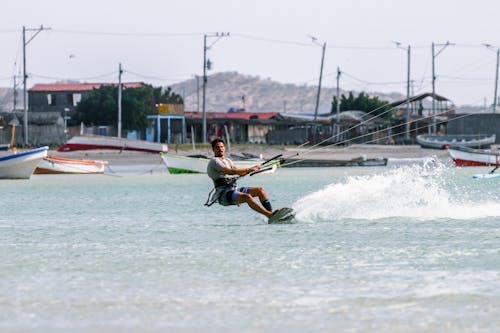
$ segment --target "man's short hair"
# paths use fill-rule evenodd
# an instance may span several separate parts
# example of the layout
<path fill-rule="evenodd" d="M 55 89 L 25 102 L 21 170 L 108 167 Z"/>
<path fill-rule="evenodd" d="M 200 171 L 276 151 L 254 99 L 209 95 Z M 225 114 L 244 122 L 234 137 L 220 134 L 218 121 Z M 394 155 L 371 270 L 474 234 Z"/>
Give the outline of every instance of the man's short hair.
<path fill-rule="evenodd" d="M 216 145 L 218 142 L 222 142 L 224 145 L 225 147 L 225 141 L 221 138 L 215 138 L 215 139 L 211 141 L 212 150 L 213 149 L 214 149 Z"/>

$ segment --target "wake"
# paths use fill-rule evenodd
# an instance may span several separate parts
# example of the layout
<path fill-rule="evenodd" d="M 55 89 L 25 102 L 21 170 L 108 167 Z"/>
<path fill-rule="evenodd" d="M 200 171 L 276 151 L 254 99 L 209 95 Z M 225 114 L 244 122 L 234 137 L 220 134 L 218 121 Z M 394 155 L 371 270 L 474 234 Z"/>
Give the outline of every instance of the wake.
<path fill-rule="evenodd" d="M 466 195 L 474 191 L 467 186 L 478 186 L 472 179 L 459 187 L 456 183 L 456 178 L 449 169 L 442 165 L 435 165 L 430 167 L 413 165 L 389 170 L 381 174 L 349 177 L 340 182 L 331 184 L 318 191 L 298 200 L 292 206 L 296 212 L 296 218 L 301 221 L 326 221 L 350 219 L 364 219 L 373 220 L 391 218 L 407 218 L 421 220 L 444 219 L 460 219 L 465 220 L 492 217 L 500 217 L 500 198 L 498 194 L 481 193 L 474 195 Z"/>

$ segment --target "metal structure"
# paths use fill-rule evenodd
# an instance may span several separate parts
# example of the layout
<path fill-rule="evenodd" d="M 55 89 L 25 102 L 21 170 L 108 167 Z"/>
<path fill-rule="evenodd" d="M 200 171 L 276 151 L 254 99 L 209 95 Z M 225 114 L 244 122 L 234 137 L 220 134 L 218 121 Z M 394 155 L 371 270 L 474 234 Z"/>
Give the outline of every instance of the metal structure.
<path fill-rule="evenodd" d="M 210 34 L 204 34 L 203 61 L 203 78 L 202 101 L 203 125 L 203 143 L 207 143 L 207 135 L 206 112 L 206 98 L 207 70 L 211 70 L 211 64 L 210 60 L 207 60 L 207 50 L 211 48 L 215 43 L 223 37 L 228 37 L 230 33 L 217 33 Z M 212 37 L 216 37 L 217 38 L 211 45 L 207 46 L 207 39 Z"/>
<path fill-rule="evenodd" d="M 27 78 L 28 76 L 26 72 L 26 47 L 41 31 L 45 30 L 49 30 L 52 28 L 44 28 L 42 24 L 39 28 L 26 28 L 24 25 L 22 29 L 23 49 L 23 108 L 24 114 L 23 129 L 24 133 L 25 145 L 28 145 L 28 139 L 29 141 L 28 132 L 28 116 L 27 112 L 28 112 L 26 96 L 27 98 Z M 36 31 L 27 42 L 26 40 L 26 31 Z"/>

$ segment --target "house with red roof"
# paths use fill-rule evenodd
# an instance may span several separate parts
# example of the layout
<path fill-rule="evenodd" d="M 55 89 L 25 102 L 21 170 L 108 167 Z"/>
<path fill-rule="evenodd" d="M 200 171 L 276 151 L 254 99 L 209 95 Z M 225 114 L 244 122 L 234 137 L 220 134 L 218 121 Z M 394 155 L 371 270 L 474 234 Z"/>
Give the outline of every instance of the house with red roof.
<path fill-rule="evenodd" d="M 76 105 L 89 94 L 89 92 L 102 86 L 116 86 L 116 83 L 56 83 L 52 84 L 35 84 L 32 88 L 28 90 L 28 103 L 30 112 L 60 112 L 62 115 L 65 111 L 68 115 L 72 115 L 76 109 Z M 144 84 L 140 82 L 130 82 L 122 84 L 124 88 L 137 88 Z"/>
<path fill-rule="evenodd" d="M 278 112 L 206 112 L 207 128 L 207 135 L 209 138 L 218 137 L 226 137 L 226 131 L 232 141 L 238 143 L 266 143 L 266 136 L 269 130 L 285 125 L 279 121 L 281 118 Z M 197 130 L 195 134 L 197 141 L 202 141 L 202 137 L 203 116 L 202 112 L 192 112 L 186 111 L 185 116 L 188 127 L 192 125 Z"/>

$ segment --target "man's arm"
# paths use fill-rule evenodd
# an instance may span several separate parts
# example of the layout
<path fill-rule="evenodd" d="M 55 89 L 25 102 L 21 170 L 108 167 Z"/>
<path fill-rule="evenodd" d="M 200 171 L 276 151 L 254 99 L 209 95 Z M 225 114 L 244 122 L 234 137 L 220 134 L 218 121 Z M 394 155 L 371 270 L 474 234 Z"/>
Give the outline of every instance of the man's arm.
<path fill-rule="evenodd" d="M 240 168 L 234 167 L 232 168 L 222 167 L 220 171 L 225 174 L 232 175 L 238 175 L 240 176 L 245 175 L 251 172 L 259 170 L 261 168 L 260 165 L 256 165 L 249 168 Z"/>

